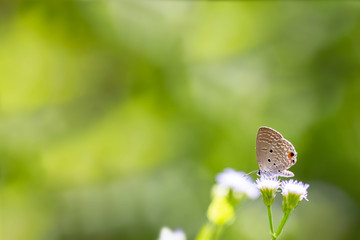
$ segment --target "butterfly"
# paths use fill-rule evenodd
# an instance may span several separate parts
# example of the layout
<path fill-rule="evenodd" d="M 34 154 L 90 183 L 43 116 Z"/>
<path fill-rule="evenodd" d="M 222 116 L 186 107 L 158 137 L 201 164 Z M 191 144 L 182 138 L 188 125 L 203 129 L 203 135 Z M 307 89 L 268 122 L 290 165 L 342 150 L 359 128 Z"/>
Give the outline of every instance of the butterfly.
<path fill-rule="evenodd" d="M 270 177 L 275 177 L 279 176 L 284 177 L 291 177 L 295 176 L 293 172 L 286 170 L 296 163 L 297 159 L 297 153 L 293 145 L 280 134 L 280 133 L 273 129 L 268 127 L 260 127 L 257 134 L 256 143 L 256 152 L 257 160 L 260 170 L 256 171 L 259 176 Z"/>

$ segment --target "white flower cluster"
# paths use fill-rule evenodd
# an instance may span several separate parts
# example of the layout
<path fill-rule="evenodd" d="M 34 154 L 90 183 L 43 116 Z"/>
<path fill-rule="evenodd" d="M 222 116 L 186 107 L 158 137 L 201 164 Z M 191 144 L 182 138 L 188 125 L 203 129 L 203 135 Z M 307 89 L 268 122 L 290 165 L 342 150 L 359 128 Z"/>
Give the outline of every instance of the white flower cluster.
<path fill-rule="evenodd" d="M 233 190 L 235 194 L 244 194 L 250 198 L 255 199 L 259 197 L 260 193 L 256 186 L 256 184 L 245 173 L 236 171 L 230 168 L 227 168 L 216 176 L 216 181 L 220 186 L 224 186 Z"/>
<path fill-rule="evenodd" d="M 256 180 L 257 186 L 260 191 L 263 198 L 264 203 L 266 206 L 270 206 L 273 204 L 276 194 L 277 189 L 280 187 L 280 181 L 276 178 L 269 178 L 261 177 L 261 178 Z"/>
<path fill-rule="evenodd" d="M 177 229 L 173 231 L 169 228 L 167 227 L 163 227 L 161 230 L 160 235 L 158 240 L 186 240 L 186 236 L 184 232 L 180 229 Z"/>
<path fill-rule="evenodd" d="M 305 184 L 300 181 L 299 183 L 297 180 L 289 179 L 291 180 L 283 181 L 281 184 L 282 194 L 283 196 L 287 196 L 290 194 L 288 193 L 298 195 L 300 196 L 300 202 L 303 198 L 304 199 L 308 201 L 307 196 L 307 190 L 309 186 L 309 184 Z"/>
<path fill-rule="evenodd" d="M 257 179 L 256 182 L 258 189 L 263 190 L 268 189 L 273 190 L 277 190 L 280 186 L 280 181 L 276 178 L 262 178 L 264 177 Z"/>
<path fill-rule="evenodd" d="M 308 201 L 307 196 L 307 190 L 309 186 L 309 184 L 305 184 L 296 180 L 291 179 L 280 182 L 277 178 L 260 178 L 256 180 L 257 187 L 261 190 L 269 189 L 270 190 L 276 190 L 280 187 L 282 191 L 282 195 L 284 196 L 288 196 L 290 192 L 290 194 L 294 194 L 299 196 L 300 198 L 300 202 L 303 198 L 304 199 Z"/>

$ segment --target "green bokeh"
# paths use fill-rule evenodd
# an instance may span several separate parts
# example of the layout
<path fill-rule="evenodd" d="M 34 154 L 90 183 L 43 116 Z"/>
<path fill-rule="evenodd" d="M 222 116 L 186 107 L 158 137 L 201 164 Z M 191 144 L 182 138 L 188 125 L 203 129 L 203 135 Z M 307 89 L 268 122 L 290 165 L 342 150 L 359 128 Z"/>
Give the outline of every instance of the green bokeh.
<path fill-rule="evenodd" d="M 357 151 L 360 147 L 360 2 L 295 2 L 290 1 L 268 2 L 136 1 L 8 1 L 0 2 L 0 175 L 0 237 L 7 240 L 78 239 L 97 240 L 119 239 L 123 240 L 156 239 L 162 226 L 184 229 L 189 239 L 193 239 L 205 220 L 215 174 L 228 167 L 247 172 L 257 169 L 255 150 L 255 138 L 259 126 L 269 126 L 279 131 L 294 144 L 298 153 L 298 162 L 292 169 L 296 179 L 310 184 L 308 202 L 302 201 L 292 214 L 283 233 L 282 239 L 356 239 L 360 233 L 360 190 L 359 186 L 360 156 Z M 266 208 L 259 199 L 239 206 L 235 223 L 225 233 L 224 239 L 265 239 L 269 238 Z M 274 220 L 276 227 L 281 219 L 281 200 L 278 196 L 274 204 Z"/>

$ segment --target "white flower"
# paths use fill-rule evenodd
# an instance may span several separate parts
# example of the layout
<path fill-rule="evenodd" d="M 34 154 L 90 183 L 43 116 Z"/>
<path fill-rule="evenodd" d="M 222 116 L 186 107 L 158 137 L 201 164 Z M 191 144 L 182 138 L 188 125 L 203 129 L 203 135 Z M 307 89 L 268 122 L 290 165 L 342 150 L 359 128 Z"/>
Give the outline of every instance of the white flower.
<path fill-rule="evenodd" d="M 304 199 L 308 201 L 307 196 L 307 190 L 309 186 L 309 184 L 305 184 L 300 181 L 299 183 L 297 180 L 295 180 L 291 179 L 287 181 L 283 181 L 281 184 L 282 194 L 284 196 L 288 196 L 290 192 L 290 194 L 298 195 L 301 198 L 298 200 L 302 201 L 300 200 Z"/>
<path fill-rule="evenodd" d="M 186 240 L 186 236 L 184 232 L 180 229 L 177 229 L 173 231 L 169 228 L 167 227 L 163 227 L 161 230 L 160 235 L 158 240 Z"/>
<path fill-rule="evenodd" d="M 257 178 L 256 182 L 258 189 L 262 190 L 266 189 L 273 190 L 277 190 L 280 186 L 280 181 L 276 178 L 264 178 L 262 177 L 258 179 Z"/>
<path fill-rule="evenodd" d="M 256 180 L 257 186 L 259 189 L 263 198 L 264 203 L 266 206 L 270 206 L 273 204 L 276 194 L 276 192 L 280 185 L 280 181 L 276 178 L 269 178 L 261 177 L 261 178 Z"/>
<path fill-rule="evenodd" d="M 216 176 L 216 180 L 219 185 L 222 185 L 232 189 L 233 190 L 235 194 L 246 194 L 249 198 L 254 199 L 258 198 L 260 194 L 260 193 L 253 181 L 244 173 L 242 172 L 238 172 L 232 169 L 228 168 Z"/>

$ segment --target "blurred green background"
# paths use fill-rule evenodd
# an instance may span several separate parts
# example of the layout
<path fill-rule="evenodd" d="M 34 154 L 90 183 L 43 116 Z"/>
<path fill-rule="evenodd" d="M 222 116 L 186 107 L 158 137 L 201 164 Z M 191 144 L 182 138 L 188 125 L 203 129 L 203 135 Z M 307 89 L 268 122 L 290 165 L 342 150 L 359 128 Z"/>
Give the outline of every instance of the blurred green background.
<path fill-rule="evenodd" d="M 191 240 L 206 220 L 206 210 L 210 200 L 210 190 L 216 174 L 227 167 L 247 172 L 257 169 L 255 142 L 258 126 L 269 126 L 279 131 L 294 144 L 298 153 L 298 163 L 291 168 L 296 179 L 310 184 L 308 202 L 301 202 L 288 221 L 281 239 L 357 239 L 360 233 L 360 179 L 360 19 L 360 2 L 218 2 L 154 1 L 9 1 L 0 2 L 0 235 L 3 240 L 75 239 L 100 240 L 119 240 L 156 239 L 162 226 L 183 229 Z M 269 239 L 266 208 L 259 199 L 244 203 L 238 209 L 236 222 L 225 232 L 224 239 Z M 275 227 L 281 218 L 281 196 L 277 197 L 274 209 Z"/>

